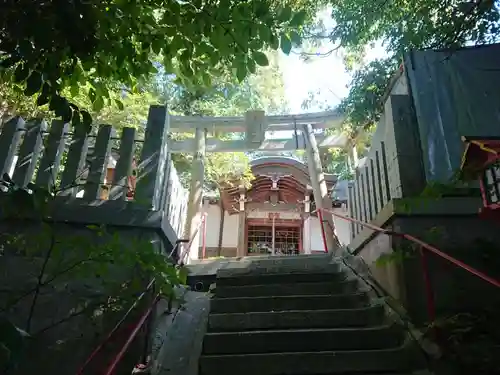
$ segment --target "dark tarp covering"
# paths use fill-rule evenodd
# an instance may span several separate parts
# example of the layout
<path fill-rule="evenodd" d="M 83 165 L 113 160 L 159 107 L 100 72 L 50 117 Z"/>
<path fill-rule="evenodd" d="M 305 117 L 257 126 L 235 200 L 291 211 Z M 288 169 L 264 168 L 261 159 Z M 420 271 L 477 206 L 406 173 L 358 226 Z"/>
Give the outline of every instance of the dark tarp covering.
<path fill-rule="evenodd" d="M 456 173 L 460 167 L 462 154 L 465 148 L 460 136 L 482 137 L 487 136 L 500 136 L 500 44 L 487 46 L 466 48 L 455 51 L 415 51 L 405 55 L 405 69 L 408 76 L 417 116 L 427 181 L 446 181 Z"/>

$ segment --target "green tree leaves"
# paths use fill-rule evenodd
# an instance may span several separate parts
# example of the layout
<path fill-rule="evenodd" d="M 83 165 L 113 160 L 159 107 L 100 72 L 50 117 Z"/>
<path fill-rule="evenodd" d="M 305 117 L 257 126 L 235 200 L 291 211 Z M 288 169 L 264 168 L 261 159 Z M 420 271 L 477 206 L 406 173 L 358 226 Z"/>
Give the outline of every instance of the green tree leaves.
<path fill-rule="evenodd" d="M 255 52 L 254 52 L 252 56 L 255 61 L 255 63 L 259 65 L 260 66 L 268 66 L 269 64 L 268 58 L 267 57 L 264 53 L 257 51 Z"/>
<path fill-rule="evenodd" d="M 465 3 L 468 10 L 464 12 L 463 5 L 453 2 L 438 2 L 431 0 L 416 0 L 412 1 L 398 0 L 377 3 L 361 0 L 344 0 L 340 2 L 330 2 L 332 9 L 332 17 L 335 23 L 334 29 L 322 35 L 330 35 L 330 41 L 335 45 L 339 45 L 345 49 L 350 68 L 360 68 L 366 46 L 382 40 L 388 57 L 383 60 L 363 67 L 354 75 L 350 93 L 342 105 L 348 112 L 354 125 L 360 127 L 369 126 L 371 122 L 377 119 L 382 107 L 380 101 L 387 84 L 387 78 L 394 72 L 403 53 L 412 49 L 439 48 L 454 48 L 469 44 L 482 44 L 498 41 L 499 35 L 498 23 L 500 16 L 498 8 L 490 1 L 484 1 Z"/>
<path fill-rule="evenodd" d="M 294 14 L 290 22 L 290 26 L 293 27 L 298 27 L 304 24 L 305 21 L 307 16 L 307 12 L 304 10 L 300 10 L 300 11 Z"/>
<path fill-rule="evenodd" d="M 306 19 L 306 12 L 296 10 L 301 3 L 292 2 L 279 7 L 270 0 L 222 0 L 218 2 L 165 2 L 161 0 L 137 0 L 139 1 L 89 2 L 77 1 L 75 7 L 72 2 L 47 2 L 42 13 L 37 2 L 10 2 L 10 8 L 0 16 L 0 28 L 5 31 L 2 37 L 2 55 L 0 59 L 0 74 L 9 71 L 12 81 L 22 86 L 26 96 L 37 96 L 36 104 L 43 105 L 49 103 L 52 109 L 65 118 L 80 117 L 73 123 L 83 123 L 81 108 L 67 99 L 69 88 L 73 97 L 80 96 L 83 86 L 90 84 L 94 90 L 88 94 L 93 112 L 98 111 L 113 103 L 107 92 L 122 86 L 133 92 L 139 83 L 148 81 L 159 68 L 177 77 L 184 84 L 197 87 L 212 83 L 210 78 L 218 71 L 234 68 L 234 75 L 241 81 L 250 73 L 255 72 L 255 65 L 267 66 L 263 50 L 280 48 L 286 53 L 290 52 L 292 43 L 298 43 L 297 34 L 291 34 L 292 30 L 300 28 Z M 19 30 L 19 24 L 26 26 Z"/>
<path fill-rule="evenodd" d="M 290 41 L 294 44 L 298 46 L 300 45 L 302 41 L 300 36 L 296 31 L 292 30 L 289 34 Z"/>
<path fill-rule="evenodd" d="M 351 88 L 348 97 L 343 100 L 340 105 L 340 109 L 349 114 L 350 123 L 356 128 L 366 128 L 370 126 L 379 119 L 383 106 L 382 99 L 391 76 L 398 65 L 398 59 L 388 59 L 374 60 L 354 73 L 351 83 Z"/>
<path fill-rule="evenodd" d="M 282 8 L 278 15 L 278 19 L 283 22 L 285 22 L 289 21 L 292 15 L 292 8 L 291 10 L 290 6 L 287 5 L 283 8 Z"/>
<path fill-rule="evenodd" d="M 280 47 L 282 51 L 284 54 L 289 55 L 291 51 L 292 47 L 292 45 L 291 41 L 286 34 L 282 34 L 281 36 L 280 43 Z"/>
<path fill-rule="evenodd" d="M 32 96 L 38 92 L 39 92 L 43 84 L 42 76 L 40 72 L 34 71 L 30 74 L 30 75 L 26 82 L 26 88 L 24 92 L 25 96 Z"/>

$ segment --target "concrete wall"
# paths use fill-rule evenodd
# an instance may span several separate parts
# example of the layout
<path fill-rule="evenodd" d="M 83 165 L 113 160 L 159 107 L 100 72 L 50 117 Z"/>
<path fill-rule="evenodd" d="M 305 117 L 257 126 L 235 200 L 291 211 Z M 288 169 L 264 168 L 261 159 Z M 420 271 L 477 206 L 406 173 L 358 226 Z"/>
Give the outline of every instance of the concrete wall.
<path fill-rule="evenodd" d="M 238 244 L 239 232 L 238 230 L 239 226 L 239 215 L 229 215 L 226 211 L 225 217 L 222 243 L 223 247 L 232 247 L 236 248 Z"/>
<path fill-rule="evenodd" d="M 344 219 L 334 216 L 333 216 L 335 228 L 335 232 L 341 244 L 345 246 L 349 244 L 351 240 L 351 226 L 350 222 Z M 342 207 L 334 208 L 333 211 L 338 214 L 344 216 L 349 216 L 349 213 L 347 209 L 347 205 L 342 205 Z"/>
<path fill-rule="evenodd" d="M 324 246 L 320 222 L 318 218 L 314 216 L 309 217 L 310 225 L 310 233 L 309 247 L 312 253 L 317 252 L 324 252 Z M 335 231 L 338 237 L 342 244 L 347 245 L 350 240 L 350 232 L 349 223 L 339 219 L 334 220 L 335 227 Z M 344 209 L 335 209 L 335 211 L 343 215 L 347 214 Z M 307 245 L 308 244 L 304 243 L 305 250 Z M 304 241 L 307 241 L 307 238 L 304 238 Z"/>
<path fill-rule="evenodd" d="M 306 220 L 304 220 L 303 237 L 303 243 L 304 253 L 310 251 L 311 253 L 320 252 L 324 252 L 324 246 L 320 222 L 317 216 L 311 216 Z M 334 216 L 335 232 L 339 240 L 342 245 L 349 245 L 351 238 L 351 227 L 350 222 Z M 349 215 L 345 206 L 338 208 L 333 208 L 334 212 L 344 216 L 349 216 Z M 309 228 L 305 227 L 309 226 Z"/>
<path fill-rule="evenodd" d="M 207 210 L 206 208 L 207 218 L 206 241 L 206 247 L 214 247 L 214 248 L 218 246 L 220 225 L 221 214 L 220 209 L 218 205 L 208 205 Z"/>
<path fill-rule="evenodd" d="M 396 261 L 377 264 L 377 260 L 382 256 L 387 256 L 393 254 L 395 245 L 391 236 L 383 234 L 379 234 L 374 237 L 362 247 L 357 254 L 368 267 L 370 273 L 385 290 L 390 296 L 397 300 L 404 302 L 406 297 L 402 285 L 403 281 L 400 275 L 400 264 Z M 385 229 L 392 229 L 389 224 Z"/>
<path fill-rule="evenodd" d="M 394 229 L 403 232 L 417 236 L 458 260 L 483 272 L 497 280 L 500 280 L 500 233 L 497 222 L 481 220 L 476 215 L 464 216 L 452 216 L 436 215 L 432 218 L 420 217 L 402 217 L 394 221 Z M 500 306 L 500 290 L 444 259 L 427 251 L 425 256 L 431 278 L 431 283 L 438 313 L 447 311 L 480 309 L 485 307 Z M 413 256 L 403 261 L 401 271 L 404 275 L 404 282 L 402 286 L 406 291 L 406 301 L 408 310 L 416 314 L 426 309 L 426 299 L 422 272 L 421 255 L 415 251 Z"/>
<path fill-rule="evenodd" d="M 311 216 L 309 220 L 310 220 L 310 231 L 311 235 L 310 240 L 310 248 L 312 253 L 317 252 L 324 252 L 325 250 L 321 231 L 321 227 L 319 219 L 317 217 Z"/>
<path fill-rule="evenodd" d="M 208 205 L 207 212 L 206 247 L 218 247 L 219 238 L 221 211 L 219 205 Z M 223 234 L 222 241 L 222 247 L 228 248 L 237 247 L 238 239 L 238 235 L 239 215 L 230 215 L 225 211 Z M 201 245 L 201 239 L 200 241 L 200 247 Z"/>
<path fill-rule="evenodd" d="M 497 223 L 479 219 L 476 213 L 480 205 L 480 200 L 471 198 L 443 198 L 430 200 L 421 199 L 394 201 L 387 207 L 392 209 L 381 213 L 374 221 L 376 225 L 394 231 L 410 234 L 436 247 L 440 250 L 498 280 L 500 276 L 500 234 Z M 365 262 L 372 277 L 393 297 L 401 302 L 415 322 L 420 323 L 428 321 L 425 286 L 420 251 L 410 241 L 385 234 L 375 234 L 369 230 L 365 230 L 349 245 L 350 249 Z M 500 292 L 494 287 L 436 255 L 427 252 L 425 257 L 428 267 L 438 315 L 459 310 L 467 310 L 500 304 Z M 393 257 L 393 260 L 377 264 L 377 260 L 395 252 L 401 254 L 406 253 L 404 257 Z"/>

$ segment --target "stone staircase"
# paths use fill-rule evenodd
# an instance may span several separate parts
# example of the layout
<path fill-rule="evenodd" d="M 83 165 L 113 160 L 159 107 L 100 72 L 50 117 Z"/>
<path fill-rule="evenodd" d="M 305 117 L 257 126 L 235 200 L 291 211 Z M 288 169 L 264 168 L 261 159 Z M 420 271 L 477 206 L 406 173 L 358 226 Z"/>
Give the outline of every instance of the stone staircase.
<path fill-rule="evenodd" d="M 244 266 L 219 270 L 216 281 L 216 289 L 211 304 L 207 332 L 204 337 L 202 353 L 199 363 L 199 375 L 242 375 L 371 374 L 410 374 L 414 370 L 423 367 L 421 351 L 408 340 L 405 330 L 388 319 L 383 306 L 372 304 L 367 291 L 361 288 L 356 278 L 350 276 L 326 255 L 308 257 L 257 259 Z"/>

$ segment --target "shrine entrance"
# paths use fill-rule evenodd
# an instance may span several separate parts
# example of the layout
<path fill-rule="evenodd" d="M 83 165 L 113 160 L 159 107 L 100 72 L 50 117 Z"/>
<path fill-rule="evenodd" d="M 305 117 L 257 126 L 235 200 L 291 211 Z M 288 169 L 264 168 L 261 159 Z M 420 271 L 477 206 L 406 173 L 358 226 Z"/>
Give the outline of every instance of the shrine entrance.
<path fill-rule="evenodd" d="M 246 255 L 250 256 L 257 255 L 297 255 L 301 253 L 303 249 L 302 242 L 303 235 L 302 230 L 303 226 L 301 220 L 288 220 L 280 219 L 278 214 L 269 214 L 269 218 L 257 220 L 248 219 L 246 226 Z"/>
<path fill-rule="evenodd" d="M 234 257 L 257 254 L 298 254 L 303 252 L 303 238 L 305 238 L 310 252 L 311 231 L 308 218 L 317 213 L 310 210 L 312 201 L 315 209 L 332 208 L 329 190 L 336 181 L 335 175 L 327 176 L 323 171 L 318 148 L 345 148 L 348 143 L 348 136 L 340 131 L 334 135 L 327 134 L 324 129 L 341 127 L 343 116 L 334 112 L 315 113 L 299 115 L 268 116 L 262 111 L 251 111 L 241 118 L 228 117 L 212 118 L 181 116 L 169 116 L 169 130 L 178 133 L 194 133 L 194 137 L 169 142 L 169 153 L 193 152 L 191 182 L 185 226 L 185 238 L 195 238 L 196 232 L 206 233 L 207 209 L 203 202 L 204 157 L 207 152 L 285 151 L 306 150 L 307 163 L 290 160 L 267 161 L 258 172 L 250 190 L 233 183 L 231 188 L 221 192 L 220 217 L 231 225 L 230 233 L 219 233 L 220 243 L 232 236 L 238 238 Z M 318 222 L 324 250 L 333 252 L 339 245 L 335 239 L 333 218 L 327 215 Z M 233 133 L 231 140 L 219 140 L 212 135 L 219 133 Z M 206 245 L 203 240 L 201 256 L 205 256 Z M 266 216 L 279 214 L 289 217 L 271 218 Z M 266 219 L 268 222 L 255 222 L 254 219 Z M 275 136 L 279 133 L 287 136 L 280 139 Z M 219 252 L 226 246 L 219 245 Z M 197 259 L 199 255 L 193 255 L 193 259 Z"/>

